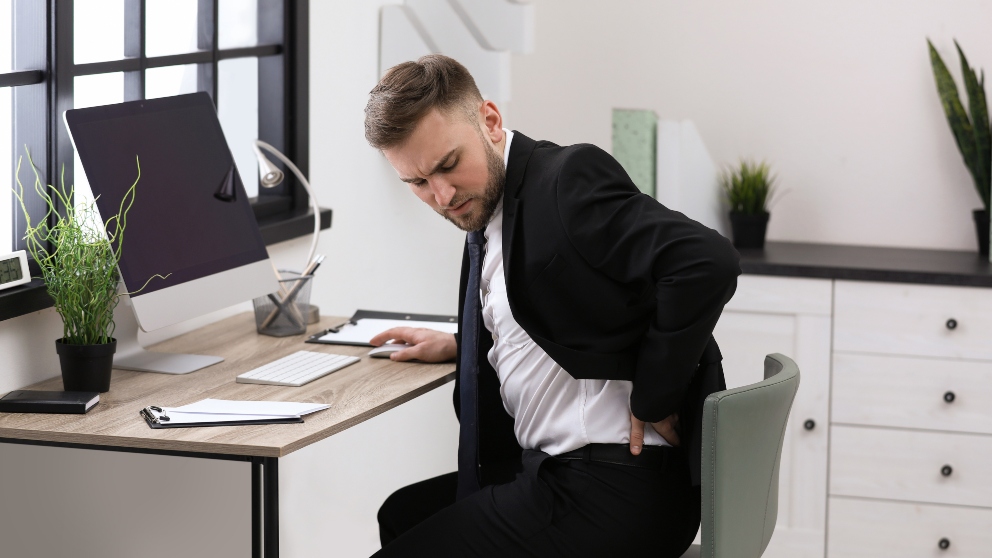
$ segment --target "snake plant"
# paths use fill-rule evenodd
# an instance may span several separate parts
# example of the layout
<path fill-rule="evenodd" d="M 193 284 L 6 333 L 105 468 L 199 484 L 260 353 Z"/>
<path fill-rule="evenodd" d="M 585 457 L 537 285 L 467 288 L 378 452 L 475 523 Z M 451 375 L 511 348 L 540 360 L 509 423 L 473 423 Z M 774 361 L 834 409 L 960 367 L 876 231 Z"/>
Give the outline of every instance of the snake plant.
<path fill-rule="evenodd" d="M 992 134 L 984 87 L 984 70 L 977 76 L 975 71 L 969 64 L 963 51 L 955 40 L 955 44 L 960 60 L 963 79 L 968 98 L 968 110 L 967 113 L 960 99 L 957 85 L 933 44 L 928 40 L 930 59 L 940 99 L 949 124 L 965 163 L 974 181 L 977 190 L 987 211 L 990 206 L 990 185 L 992 185 Z"/>

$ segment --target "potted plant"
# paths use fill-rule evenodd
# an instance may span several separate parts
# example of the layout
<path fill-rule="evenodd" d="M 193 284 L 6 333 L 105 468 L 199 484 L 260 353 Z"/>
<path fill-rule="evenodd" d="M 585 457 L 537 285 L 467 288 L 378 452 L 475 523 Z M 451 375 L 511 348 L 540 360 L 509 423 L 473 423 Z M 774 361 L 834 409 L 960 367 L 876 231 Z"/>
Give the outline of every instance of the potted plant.
<path fill-rule="evenodd" d="M 932 43 L 928 40 L 931 63 L 940 99 L 951 130 L 983 204 L 983 208 L 973 210 L 973 217 L 975 222 L 980 254 L 989 256 L 989 245 L 990 223 L 989 219 L 990 199 L 990 186 L 992 182 L 992 133 L 984 88 L 984 71 L 979 78 L 968 63 L 963 51 L 955 41 L 960 60 L 963 79 L 968 96 L 969 107 L 966 113 L 960 98 L 956 83 Z"/>
<path fill-rule="evenodd" d="M 28 158 L 35 175 L 34 190 L 47 204 L 48 212 L 37 223 L 33 222 L 24 202 L 24 188 L 19 176 L 21 161 L 18 162 L 15 195 L 20 203 L 26 223 L 25 239 L 28 251 L 40 267 L 47 289 L 64 324 L 63 336 L 56 341 L 56 350 L 59 356 L 65 390 L 108 392 L 115 349 L 113 313 L 119 300 L 118 287 L 118 267 L 127 215 L 134 202 L 135 188 L 140 178 L 140 161 L 138 165 L 138 177 L 123 198 L 118 212 L 102 223 L 94 201 L 74 203 L 72 187 L 67 190 L 63 181 L 60 188 L 52 186 L 44 187 L 29 153 Z"/>
<path fill-rule="evenodd" d="M 769 218 L 769 204 L 774 188 L 775 177 L 771 174 L 768 164 L 764 162 L 757 163 L 742 159 L 736 167 L 727 167 L 720 177 L 721 185 L 730 208 L 729 212 L 734 247 L 763 249 Z"/>

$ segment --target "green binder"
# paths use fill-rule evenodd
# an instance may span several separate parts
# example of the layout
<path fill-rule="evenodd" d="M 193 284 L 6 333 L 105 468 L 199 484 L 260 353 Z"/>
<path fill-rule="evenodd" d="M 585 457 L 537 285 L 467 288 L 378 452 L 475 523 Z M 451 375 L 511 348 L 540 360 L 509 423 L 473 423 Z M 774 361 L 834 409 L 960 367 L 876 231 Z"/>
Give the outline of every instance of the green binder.
<path fill-rule="evenodd" d="M 620 109 L 614 108 L 612 115 L 612 147 L 613 155 L 623 167 L 636 185 L 641 191 L 653 197 L 656 191 L 657 135 L 658 117 L 652 110 Z"/>

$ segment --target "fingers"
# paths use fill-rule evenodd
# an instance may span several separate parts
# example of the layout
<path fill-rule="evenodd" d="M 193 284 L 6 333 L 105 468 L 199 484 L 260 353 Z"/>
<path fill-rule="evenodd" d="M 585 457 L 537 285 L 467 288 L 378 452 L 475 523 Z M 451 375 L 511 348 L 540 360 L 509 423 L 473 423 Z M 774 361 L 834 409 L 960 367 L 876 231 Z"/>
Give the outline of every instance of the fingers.
<path fill-rule="evenodd" d="M 408 356 L 412 349 L 405 349 L 403 350 L 394 352 L 389 356 L 390 360 L 401 362 L 412 360 L 414 357 Z"/>
<path fill-rule="evenodd" d="M 405 349 L 395 352 L 390 355 L 391 360 L 403 362 L 413 360 L 417 360 L 423 362 L 439 362 L 445 359 L 439 357 L 441 349 L 437 341 L 428 339 L 429 340 L 421 340 L 420 342 Z"/>
<path fill-rule="evenodd" d="M 368 342 L 374 346 L 380 346 L 388 341 L 393 340 L 404 342 L 409 342 L 415 328 L 403 327 L 399 327 L 397 328 L 391 328 L 376 335 Z"/>
<path fill-rule="evenodd" d="M 394 352 L 390 356 L 390 360 L 403 362 L 417 359 L 426 362 L 430 362 L 426 359 L 422 358 L 424 351 L 424 344 L 419 345 L 415 345 L 409 348 Z"/>
<path fill-rule="evenodd" d="M 631 416 L 630 449 L 630 450 L 633 455 L 640 455 L 644 439 L 644 422 L 639 420 L 632 413 Z"/>
<path fill-rule="evenodd" d="M 681 443 L 680 438 L 675 428 L 678 424 L 679 419 L 677 414 L 673 414 L 664 420 L 656 423 L 652 423 L 652 427 L 672 446 L 678 447 Z"/>
<path fill-rule="evenodd" d="M 370 339 L 369 343 L 374 346 L 379 346 L 391 340 L 398 343 L 405 343 L 413 346 L 409 348 L 394 352 L 390 355 L 390 359 L 396 361 L 407 361 L 416 359 L 422 362 L 444 362 L 456 359 L 457 345 L 453 334 L 421 328 L 398 327 L 383 332 Z"/>

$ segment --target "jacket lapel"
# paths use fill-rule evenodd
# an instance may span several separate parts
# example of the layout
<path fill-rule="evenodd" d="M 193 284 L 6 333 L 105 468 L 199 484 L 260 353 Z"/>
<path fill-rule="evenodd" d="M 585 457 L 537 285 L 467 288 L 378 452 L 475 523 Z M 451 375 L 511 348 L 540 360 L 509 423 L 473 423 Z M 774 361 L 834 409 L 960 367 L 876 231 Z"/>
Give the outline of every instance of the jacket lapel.
<path fill-rule="evenodd" d="M 503 236 L 502 243 L 504 272 L 507 278 L 511 277 L 510 271 L 513 259 L 513 241 L 516 232 L 521 205 L 521 190 L 528 161 L 538 143 L 514 129 L 507 165 L 505 185 L 503 196 Z"/>

